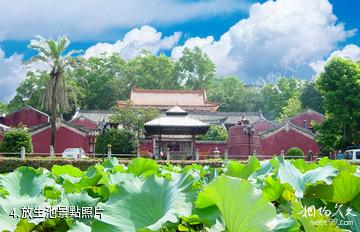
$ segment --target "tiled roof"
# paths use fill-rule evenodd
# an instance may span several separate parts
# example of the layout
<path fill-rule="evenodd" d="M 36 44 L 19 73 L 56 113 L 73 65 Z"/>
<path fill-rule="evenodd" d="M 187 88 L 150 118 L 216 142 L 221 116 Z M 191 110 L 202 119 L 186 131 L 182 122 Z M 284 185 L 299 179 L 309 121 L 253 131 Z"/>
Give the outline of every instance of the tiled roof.
<path fill-rule="evenodd" d="M 188 114 L 191 118 L 199 120 L 206 123 L 213 124 L 218 124 L 233 125 L 237 124 L 239 120 L 241 120 L 243 115 L 252 123 L 253 123 L 263 118 L 262 114 L 259 112 L 207 112 L 203 111 L 201 112 L 189 112 Z M 114 111 L 98 110 L 81 110 L 77 113 L 77 117 L 82 116 L 91 120 L 99 123 L 102 119 L 108 120 L 110 116 L 114 114 Z M 163 112 L 162 115 L 166 115 Z"/>
<path fill-rule="evenodd" d="M 216 103 L 209 102 L 207 99 L 205 90 L 169 90 L 147 89 L 143 89 L 133 88 L 130 95 L 130 102 L 137 106 L 166 106 L 195 107 L 199 108 L 204 107 L 208 107 L 212 108 L 212 111 L 216 111 L 220 104 Z M 119 106 L 127 104 L 123 101 L 118 101 Z"/>
<path fill-rule="evenodd" d="M 271 128 L 260 133 L 261 136 L 266 136 L 271 133 L 277 130 L 288 127 L 289 128 L 293 128 L 298 130 L 312 137 L 314 137 L 316 134 L 310 130 L 302 127 L 300 127 L 294 124 L 289 121 L 287 121 Z"/>
<path fill-rule="evenodd" d="M 82 126 L 72 124 L 72 123 L 65 121 L 61 121 L 61 126 L 65 126 L 68 127 L 73 128 L 81 132 L 86 133 L 90 132 L 90 130 Z M 41 129 L 45 128 L 50 127 L 50 123 L 46 123 L 38 125 L 32 127 L 29 129 L 30 133 L 34 133 Z"/>
<path fill-rule="evenodd" d="M 259 112 L 190 112 L 189 115 L 193 118 L 212 124 L 211 121 L 218 120 L 220 120 L 222 124 L 229 125 L 234 125 L 238 123 L 242 118 L 243 116 L 251 122 L 249 123 L 253 123 L 257 121 L 264 116 Z"/>
<path fill-rule="evenodd" d="M 76 113 L 76 117 L 83 117 L 98 123 L 103 120 L 108 121 L 110 116 L 114 114 L 114 111 L 106 110 L 80 110 Z"/>

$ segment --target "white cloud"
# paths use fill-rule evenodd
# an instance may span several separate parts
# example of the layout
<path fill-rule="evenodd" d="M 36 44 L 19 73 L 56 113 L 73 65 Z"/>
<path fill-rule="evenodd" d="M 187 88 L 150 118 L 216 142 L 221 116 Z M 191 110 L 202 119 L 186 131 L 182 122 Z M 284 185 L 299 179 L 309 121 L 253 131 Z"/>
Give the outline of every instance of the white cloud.
<path fill-rule="evenodd" d="M 128 59 L 132 58 L 138 55 L 144 49 L 148 50 L 153 54 L 157 54 L 161 50 L 168 50 L 172 49 L 174 45 L 178 42 L 181 36 L 181 32 L 176 32 L 172 35 L 167 37 L 162 38 L 162 33 L 151 27 L 146 25 L 139 28 L 135 28 L 125 34 L 124 38 L 115 42 L 114 44 L 106 43 L 99 43 L 89 48 L 85 52 L 84 57 L 87 58 L 94 56 L 99 56 L 103 53 L 119 53 L 123 58 Z"/>
<path fill-rule="evenodd" d="M 353 35 L 355 31 L 346 31 L 343 24 L 337 24 L 337 20 L 332 11 L 332 5 L 326 0 L 278 0 L 276 1 L 268 1 L 262 4 L 258 3 L 251 5 L 249 13 L 249 17 L 240 21 L 233 26 L 216 41 L 211 37 L 203 38 L 191 38 L 185 42 L 184 46 L 179 46 L 173 49 L 172 56 L 176 58 L 180 57 L 184 47 L 191 47 L 198 46 L 203 49 L 216 64 L 218 74 L 237 74 L 240 78 L 250 82 L 254 82 L 260 77 L 266 78 L 270 74 L 293 75 L 310 78 L 313 74 L 313 71 L 308 64 L 322 58 L 330 53 L 336 46 L 338 42 L 343 41 L 348 37 Z"/>
<path fill-rule="evenodd" d="M 198 1 L 160 0 L 104 0 L 100 1 L 96 0 L 25 0 L 14 0 L 8 1 L 2 0 L 0 10 L 0 40 L 10 39 L 14 39 L 18 40 L 31 38 L 35 35 L 52 36 L 56 37 L 60 34 L 65 34 L 72 38 L 77 40 L 95 38 L 99 38 L 100 35 L 106 36 L 111 29 L 130 28 L 140 25 L 148 24 L 157 25 L 167 25 L 175 23 L 184 22 L 196 18 L 214 16 L 237 11 L 247 11 L 249 5 L 246 0 L 216 0 Z"/>
<path fill-rule="evenodd" d="M 26 69 L 23 64 L 22 59 L 22 55 L 14 54 L 11 56 L 7 58 L 5 58 L 5 54 L 3 50 L 0 47 L 0 101 L 9 101 L 11 97 L 13 97 L 15 91 L 21 81 L 25 79 L 26 73 Z"/>
<path fill-rule="evenodd" d="M 318 60 L 309 64 L 311 68 L 316 72 L 315 77 L 323 71 L 326 64 L 329 61 L 333 58 L 336 57 L 341 57 L 353 60 L 355 61 L 360 60 L 360 47 L 357 47 L 359 46 L 352 44 L 348 44 L 350 45 L 346 45 L 342 50 L 337 50 L 332 52 L 329 57 L 325 60 Z"/>

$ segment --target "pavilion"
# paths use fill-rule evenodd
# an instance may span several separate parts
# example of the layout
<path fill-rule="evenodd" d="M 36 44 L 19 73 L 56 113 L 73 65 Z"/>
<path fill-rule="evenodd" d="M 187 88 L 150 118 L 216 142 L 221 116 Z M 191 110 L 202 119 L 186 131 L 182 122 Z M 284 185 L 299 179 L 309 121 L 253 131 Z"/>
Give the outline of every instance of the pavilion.
<path fill-rule="evenodd" d="M 210 125 L 209 124 L 196 119 L 190 117 L 187 112 L 178 106 L 174 106 L 166 112 L 166 115 L 155 119 L 143 124 L 147 135 L 152 137 L 153 145 L 153 150 L 154 154 L 161 154 L 161 152 L 169 150 L 171 155 L 175 155 L 186 156 L 184 158 L 189 158 L 187 154 L 191 154 L 193 158 L 195 154 L 195 136 L 198 135 L 205 134 L 208 130 Z"/>

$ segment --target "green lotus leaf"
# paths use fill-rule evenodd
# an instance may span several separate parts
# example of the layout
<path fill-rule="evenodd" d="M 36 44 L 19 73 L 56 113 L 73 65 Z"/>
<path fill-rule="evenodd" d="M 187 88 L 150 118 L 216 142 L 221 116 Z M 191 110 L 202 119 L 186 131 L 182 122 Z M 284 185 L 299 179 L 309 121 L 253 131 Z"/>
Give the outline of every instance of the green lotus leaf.
<path fill-rule="evenodd" d="M 330 166 L 321 167 L 305 172 L 307 173 L 302 173 L 293 165 L 289 161 L 285 160 L 281 155 L 278 159 L 279 159 L 279 166 L 278 175 L 280 179 L 281 183 L 288 183 L 294 188 L 296 197 L 302 198 L 307 185 L 315 185 L 319 183 L 332 184 L 332 178 L 338 174 L 338 170 Z"/>
<path fill-rule="evenodd" d="M 323 157 L 325 158 L 321 158 L 318 163 L 319 163 L 319 166 L 325 166 L 330 165 L 335 168 L 341 170 L 339 171 L 345 170 L 351 172 L 349 173 L 353 173 L 356 171 L 356 167 L 355 165 L 351 165 L 347 160 L 331 160 L 327 157 Z"/>
<path fill-rule="evenodd" d="M 39 207 L 43 209 L 50 206 L 46 199 L 42 194 L 45 187 L 55 185 L 55 180 L 50 177 L 49 172 L 41 168 L 36 170 L 28 167 L 21 167 L 12 172 L 12 173 L 0 175 L 0 186 L 6 190 L 8 194 L 4 198 L 0 198 L 0 221 L 1 229 L 4 230 L 14 231 L 21 218 L 26 218 L 29 216 L 21 214 L 21 208 L 27 208 L 34 209 L 35 207 Z M 42 219 L 34 219 L 29 221 L 38 224 Z"/>
<path fill-rule="evenodd" d="M 173 174 L 171 181 L 154 175 L 144 179 L 138 178 L 138 181 L 125 181 L 118 185 L 116 190 L 110 193 L 109 201 L 97 204 L 100 208 L 104 209 L 103 214 L 101 219 L 95 218 L 92 227 L 92 232 L 133 231 L 151 231 L 158 230 L 167 223 L 176 223 L 181 216 L 190 216 L 192 211 L 192 202 L 195 198 L 196 192 L 191 188 L 192 184 L 195 180 L 191 175 L 179 174 Z"/>
<path fill-rule="evenodd" d="M 245 180 L 224 175 L 216 178 L 205 187 L 202 192 L 200 192 L 196 201 L 196 207 L 201 208 L 205 208 L 214 205 L 216 205 L 220 211 L 226 226 L 227 231 L 231 232 L 254 231 L 270 231 L 270 222 L 276 218 L 276 209 L 261 192 L 255 188 L 252 184 Z"/>
<path fill-rule="evenodd" d="M 19 197 L 24 196 L 36 196 L 40 195 L 43 190 L 45 186 L 50 186 L 55 185 L 55 181 L 50 177 L 49 173 L 46 169 L 40 168 L 36 170 L 32 168 L 28 167 L 20 167 L 11 173 L 5 174 L 0 175 L 0 187 L 6 190 L 10 195 L 14 197 L 19 196 Z"/>
<path fill-rule="evenodd" d="M 315 163 L 311 163 L 307 162 L 303 159 L 295 159 L 290 161 L 300 172 L 304 173 L 311 170 L 315 169 L 319 167 L 319 165 Z"/>
<path fill-rule="evenodd" d="M 103 167 L 98 165 L 99 166 L 93 166 L 89 167 L 87 171 L 83 173 L 83 177 L 72 177 L 66 174 L 61 175 L 61 179 L 62 177 L 63 179 L 62 187 L 66 190 L 64 191 L 68 193 L 79 192 L 85 188 L 94 186 L 100 182 L 105 183 L 109 182 L 108 181 L 108 174 L 103 171 Z"/>
<path fill-rule="evenodd" d="M 260 169 L 260 163 L 256 156 L 251 156 L 248 160 L 246 164 L 243 164 L 239 162 L 234 161 L 230 161 L 227 165 L 225 174 L 229 176 L 242 178 L 244 179 L 248 179 L 249 176 L 257 170 Z"/>
<path fill-rule="evenodd" d="M 271 202 L 279 200 L 280 196 L 281 197 L 284 190 L 284 188 L 280 182 L 280 181 L 277 177 L 276 179 L 271 177 L 272 176 L 267 176 L 264 181 L 264 185 L 262 189 L 264 194 Z"/>
<path fill-rule="evenodd" d="M 135 175 L 136 176 L 141 176 L 141 175 L 145 176 L 149 176 L 154 174 L 158 172 L 159 166 L 154 160 L 150 159 L 140 158 L 135 158 L 137 159 L 133 159 L 129 165 L 127 170 L 126 171 L 127 173 L 131 173 Z"/>
<path fill-rule="evenodd" d="M 33 229 L 37 226 L 33 223 L 31 223 L 27 220 L 25 219 L 21 219 L 23 220 L 20 220 L 16 227 L 15 232 L 29 232 L 33 231 Z"/>
<path fill-rule="evenodd" d="M 112 157 L 108 159 L 106 159 L 100 164 L 106 169 L 113 169 L 114 167 L 119 165 L 119 162 L 117 158 L 116 157 Z"/>
<path fill-rule="evenodd" d="M 324 199 L 330 202 L 334 202 L 340 204 L 346 204 L 351 202 L 359 195 L 360 191 L 360 177 L 353 174 L 347 171 L 341 171 L 339 175 L 334 179 L 332 185 L 321 185 L 309 187 L 306 193 L 306 196 L 309 197 L 321 199 Z"/>
<path fill-rule="evenodd" d="M 69 176 L 74 177 L 82 177 L 83 173 L 81 170 L 71 165 L 61 165 L 63 166 L 58 165 L 54 165 L 51 169 L 51 173 L 55 175 L 56 176 L 60 176 L 66 174 Z"/>

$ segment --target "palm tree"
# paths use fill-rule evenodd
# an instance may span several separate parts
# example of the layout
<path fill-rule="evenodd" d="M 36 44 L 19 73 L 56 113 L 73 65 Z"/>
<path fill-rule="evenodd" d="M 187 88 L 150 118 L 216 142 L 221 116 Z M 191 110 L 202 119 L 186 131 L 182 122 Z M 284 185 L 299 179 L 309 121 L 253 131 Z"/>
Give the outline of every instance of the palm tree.
<path fill-rule="evenodd" d="M 48 78 L 47 87 L 43 96 L 42 103 L 43 107 L 50 113 L 51 117 L 50 121 L 51 125 L 51 145 L 55 147 L 55 136 L 57 121 L 61 112 L 66 112 L 69 108 L 69 101 L 68 103 L 66 84 L 64 74 L 69 65 L 72 60 L 72 55 L 78 51 L 70 51 L 65 54 L 63 54 L 68 47 L 70 42 L 66 36 L 60 36 L 57 41 L 51 38 L 49 40 L 42 37 L 37 37 L 37 39 L 30 42 L 29 48 L 36 50 L 38 54 L 30 59 L 29 63 L 40 63 L 45 64 L 48 68 L 49 80 Z"/>

